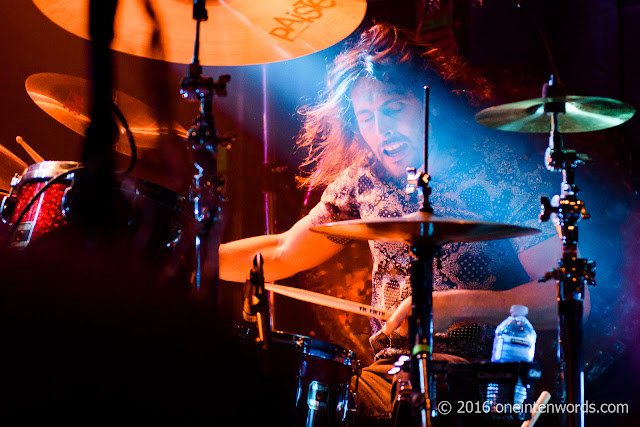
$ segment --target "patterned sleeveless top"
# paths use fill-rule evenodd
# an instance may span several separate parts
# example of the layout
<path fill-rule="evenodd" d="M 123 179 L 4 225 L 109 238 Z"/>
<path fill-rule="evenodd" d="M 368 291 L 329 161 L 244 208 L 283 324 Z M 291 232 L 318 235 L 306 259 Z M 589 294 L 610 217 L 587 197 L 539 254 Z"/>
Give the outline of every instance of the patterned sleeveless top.
<path fill-rule="evenodd" d="M 530 281 L 518 259 L 518 254 L 556 233 L 551 223 L 539 223 L 540 196 L 552 194 L 553 189 L 546 180 L 551 174 L 525 157 L 516 157 L 516 153 L 504 148 L 493 150 L 485 146 L 453 157 L 452 164 L 442 168 L 442 173 L 430 182 L 431 194 L 429 201 L 436 215 L 468 220 L 496 222 L 539 228 L 542 232 L 532 236 L 483 242 L 451 243 L 444 246 L 434 261 L 433 276 L 433 291 L 458 289 L 505 290 Z M 340 176 L 326 188 L 320 202 L 309 213 L 313 225 L 352 219 L 372 219 L 398 217 L 418 211 L 423 201 L 416 191 L 408 195 L 405 189 L 406 179 L 390 178 L 374 160 L 367 164 L 354 165 L 344 170 Z M 368 241 L 373 260 L 371 305 L 376 309 L 395 310 L 402 301 L 411 295 L 410 266 L 413 258 L 408 244 L 397 242 Z M 434 335 L 434 352 L 453 354 L 470 360 L 489 358 L 495 326 L 458 321 L 447 332 Z M 408 353 L 408 339 L 395 332 L 391 336 L 381 335 L 382 320 L 371 318 L 371 342 L 376 360 Z M 350 243 L 343 239 L 327 237 L 341 244 Z"/>

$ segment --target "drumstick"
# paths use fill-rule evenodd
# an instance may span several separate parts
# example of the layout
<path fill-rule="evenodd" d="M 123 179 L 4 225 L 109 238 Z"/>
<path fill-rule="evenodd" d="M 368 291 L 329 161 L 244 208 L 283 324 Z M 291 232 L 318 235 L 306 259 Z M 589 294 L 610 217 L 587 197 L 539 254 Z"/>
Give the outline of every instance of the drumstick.
<path fill-rule="evenodd" d="M 543 391 L 535 403 L 532 413 L 531 419 L 523 422 L 521 427 L 533 427 L 539 417 L 541 413 L 539 410 L 540 406 L 544 405 L 549 401 L 551 396 L 549 392 Z"/>
<path fill-rule="evenodd" d="M 26 168 L 28 166 L 23 160 L 18 157 L 11 151 L 4 146 L 4 145 L 0 144 L 0 154 L 1 154 L 7 157 L 22 168 Z M 22 170 L 21 170 L 17 172 L 22 172 Z"/>
<path fill-rule="evenodd" d="M 36 151 L 27 144 L 21 136 L 17 136 L 16 138 L 16 142 L 21 145 L 36 163 L 42 162 L 46 160 L 40 156 Z"/>
<path fill-rule="evenodd" d="M 265 283 L 265 289 L 269 291 L 284 295 L 296 299 L 346 311 L 384 320 L 388 320 L 391 314 L 388 310 L 376 309 L 368 305 L 358 303 L 306 290 L 279 285 L 271 283 Z"/>

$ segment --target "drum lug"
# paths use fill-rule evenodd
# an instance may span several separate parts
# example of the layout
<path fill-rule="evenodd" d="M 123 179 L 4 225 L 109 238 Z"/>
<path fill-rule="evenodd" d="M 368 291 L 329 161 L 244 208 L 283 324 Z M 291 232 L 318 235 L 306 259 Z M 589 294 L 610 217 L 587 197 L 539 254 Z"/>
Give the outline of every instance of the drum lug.
<path fill-rule="evenodd" d="M 336 403 L 336 420 L 340 425 L 345 427 L 355 425 L 357 414 L 357 394 L 352 385 L 339 385 L 337 391 L 339 396 Z"/>
<path fill-rule="evenodd" d="M 177 248 L 180 242 L 182 234 L 182 224 L 176 222 L 171 227 L 169 235 L 169 239 L 166 245 L 167 248 L 172 250 Z"/>
<path fill-rule="evenodd" d="M 343 414 L 342 423 L 343 426 L 351 426 L 355 425 L 356 421 L 357 413 L 357 393 L 352 390 L 348 390 L 346 400 L 346 406 L 345 410 Z"/>
<path fill-rule="evenodd" d="M 0 218 L 4 224 L 10 224 L 11 218 L 15 210 L 17 203 L 17 198 L 10 193 L 8 195 L 3 197 L 2 201 L 0 205 Z"/>
<path fill-rule="evenodd" d="M 2 201 L 0 205 L 0 218 L 4 224 L 10 224 L 13 215 L 18 202 L 18 198 L 13 194 L 16 187 L 20 181 L 20 176 L 16 173 L 11 180 L 9 194 L 3 197 Z"/>
<path fill-rule="evenodd" d="M 64 190 L 60 205 L 61 211 L 63 218 L 67 218 L 70 212 L 73 201 L 74 189 L 73 189 L 75 182 L 75 174 L 71 174 L 70 176 L 72 179 L 70 185 Z"/>

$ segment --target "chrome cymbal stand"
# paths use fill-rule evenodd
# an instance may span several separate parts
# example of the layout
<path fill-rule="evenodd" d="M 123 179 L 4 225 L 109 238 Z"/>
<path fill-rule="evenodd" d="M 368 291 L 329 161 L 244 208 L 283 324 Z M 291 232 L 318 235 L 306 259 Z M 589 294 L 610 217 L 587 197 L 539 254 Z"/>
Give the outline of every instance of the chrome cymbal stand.
<path fill-rule="evenodd" d="M 583 332 L 582 328 L 585 285 L 595 285 L 595 261 L 578 258 L 578 220 L 590 218 L 583 203 L 577 196 L 579 189 L 575 182 L 575 171 L 577 166 L 592 161 L 587 155 L 564 149 L 561 135 L 558 124 L 558 116 L 565 112 L 565 102 L 545 102 L 545 112 L 551 117 L 551 132 L 545 156 L 545 165 L 549 171 L 562 171 L 561 195 L 556 195 L 551 201 L 546 197 L 542 197 L 541 221 L 547 221 L 555 214 L 561 231 L 563 249 L 561 258 L 558 262 L 558 267 L 545 275 L 541 282 L 555 278 L 557 285 L 558 307 L 558 337 L 559 397 L 563 403 L 574 404 L 579 410 L 566 412 L 562 415 L 564 427 L 584 426 L 584 393 Z M 543 98 L 553 97 L 554 81 L 552 76 L 551 80 L 543 86 Z"/>
<path fill-rule="evenodd" d="M 199 114 L 194 121 L 195 126 L 189 129 L 187 138 L 188 148 L 191 153 L 196 171 L 190 188 L 189 199 L 194 217 L 193 237 L 195 246 L 195 259 L 190 281 L 191 296 L 209 301 L 217 307 L 218 301 L 219 261 L 218 253 L 222 232 L 222 211 L 224 199 L 221 193 L 223 183 L 217 167 L 218 147 L 230 144 L 232 138 L 219 138 L 215 129 L 212 111 L 213 95 L 226 96 L 226 85 L 230 80 L 230 76 L 224 75 L 217 81 L 202 75 L 202 68 L 199 61 L 200 23 L 209 19 L 204 0 L 194 0 L 193 18 L 196 22 L 196 32 L 194 54 L 187 76 L 181 80 L 181 95 L 186 99 L 200 102 Z"/>
<path fill-rule="evenodd" d="M 432 426 L 433 404 L 433 398 L 431 394 L 432 374 L 429 365 L 432 359 L 433 333 L 433 262 L 440 249 L 439 245 L 430 239 L 430 230 L 424 230 L 424 234 L 416 237 L 411 246 L 411 251 L 417 257 L 411 264 L 410 277 L 412 293 L 412 309 L 409 319 L 409 343 L 412 354 L 411 363 L 411 382 L 413 390 L 410 399 L 413 411 L 415 424 L 424 427 Z M 419 173 L 413 168 L 407 168 L 407 194 L 417 190 L 423 195 L 423 200 L 420 210 L 427 213 L 434 213 L 429 201 L 431 190 L 429 186 L 428 161 L 429 87 L 425 85 L 424 90 L 425 118 L 424 131 L 424 173 Z"/>

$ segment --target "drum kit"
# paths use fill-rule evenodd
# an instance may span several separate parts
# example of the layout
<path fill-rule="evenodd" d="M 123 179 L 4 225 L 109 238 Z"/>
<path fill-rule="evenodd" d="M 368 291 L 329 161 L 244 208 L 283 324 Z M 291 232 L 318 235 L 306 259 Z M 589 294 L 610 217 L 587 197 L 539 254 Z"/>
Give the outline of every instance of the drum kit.
<path fill-rule="evenodd" d="M 218 273 L 217 246 L 220 242 L 223 198 L 216 161 L 219 147 L 233 142 L 216 134 L 212 112 L 213 97 L 226 95 L 227 75 L 216 80 L 202 75 L 202 65 L 253 65 L 286 60 L 317 52 L 342 40 L 362 22 L 366 7 L 365 0 L 333 1 L 256 1 L 212 2 L 210 16 L 204 1 L 144 2 L 121 0 L 115 15 L 110 48 L 119 52 L 188 65 L 188 74 L 181 81 L 181 96 L 200 104 L 195 126 L 187 131 L 177 124 L 161 127 L 145 103 L 116 90 L 108 110 L 120 119 L 119 133 L 113 139 L 113 149 L 134 161 L 154 154 L 158 136 L 172 132 L 185 138 L 196 170 L 187 198 L 157 185 L 120 173 L 111 188 L 122 202 L 120 209 L 133 241 L 142 239 L 142 246 L 151 247 L 154 256 L 166 256 L 181 239 L 193 246 L 195 257 L 191 279 L 191 296 L 217 299 Z M 586 286 L 595 284 L 595 262 L 578 258 L 578 220 L 589 217 L 575 182 L 575 167 L 590 161 L 589 156 L 564 148 L 561 134 L 601 130 L 623 124 L 635 114 L 633 107 L 612 99 L 561 94 L 553 78 L 543 86 L 543 97 L 489 108 L 476 114 L 477 123 L 502 131 L 550 134 L 544 163 L 549 170 L 562 172 L 561 194 L 551 199 L 542 197 L 541 221 L 554 217 L 562 232 L 563 254 L 556 268 L 540 281 L 556 280 L 558 286 L 560 399 L 567 403 L 583 403 L 581 307 Z M 419 211 L 404 217 L 336 222 L 313 227 L 314 232 L 357 240 L 378 240 L 407 243 L 415 257 L 410 270 L 413 302 L 410 320 L 410 356 L 403 368 L 410 371 L 412 389 L 409 396 L 417 426 L 438 425 L 435 386 L 438 370 L 432 360 L 433 311 L 432 306 L 432 271 L 434 258 L 440 247 L 446 243 L 494 240 L 534 234 L 539 230 L 506 224 L 462 220 L 434 215 L 429 202 L 429 174 L 410 170 L 407 191 L 421 191 L 424 201 Z M 249 293 L 259 299 L 247 315 L 258 317 L 258 342 L 262 344 L 270 361 L 285 362 L 268 364 L 294 389 L 295 425 L 347 425 L 354 421 L 359 361 L 353 352 L 335 345 L 306 337 L 271 330 L 265 292 L 273 292 L 321 305 L 386 320 L 391 313 L 362 304 L 264 282 L 261 263 L 256 256 Z M 12 226 L 3 246 L 12 250 L 24 249 L 49 233 L 64 231 L 74 204 L 74 187 L 85 166 L 81 162 L 43 160 L 21 137 L 17 140 L 37 163 L 29 165 L 0 145 L 2 181 L 11 181 L 0 210 L 3 221 Z M 36 105 L 64 126 L 82 135 L 92 121 L 87 80 L 61 74 L 41 73 L 27 78 L 26 91 Z M 89 32 L 92 19 L 87 0 L 33 0 L 37 7 L 56 24 L 80 37 L 91 40 L 96 36 Z M 565 414 L 564 424 L 571 427 L 584 424 L 583 413 Z M 194 235 L 184 233 L 182 212 L 190 212 Z M 150 37 L 162 39 L 162 53 L 147 50 Z M 194 31 L 190 21 L 195 20 L 195 41 L 186 35 Z M 425 165 L 428 165 L 428 143 L 425 139 Z"/>
<path fill-rule="evenodd" d="M 485 109 L 476 114 L 476 121 L 485 126 L 503 131 L 551 134 L 545 156 L 545 165 L 548 170 L 562 173 L 561 193 L 551 200 L 542 196 L 540 221 L 548 221 L 553 215 L 560 228 L 563 247 L 562 257 L 558 262 L 559 267 L 546 274 L 540 281 L 556 279 L 558 290 L 558 332 L 559 402 L 581 405 L 584 401 L 582 341 L 583 301 L 586 286 L 595 284 L 595 262 L 578 258 L 578 220 L 589 218 L 583 202 L 578 199 L 578 188 L 575 181 L 575 168 L 590 161 L 588 155 L 564 148 L 561 134 L 601 130 L 622 124 L 635 115 L 634 108 L 622 102 L 606 98 L 563 95 L 551 75 L 549 82 L 544 84 L 541 98 L 511 103 Z M 538 230 L 499 224 L 472 222 L 434 216 L 428 202 L 430 176 L 426 172 L 417 175 L 414 169 L 408 172 L 408 182 L 415 188 L 416 182 L 425 196 L 425 202 L 420 211 L 400 218 L 344 221 L 315 227 L 318 232 L 356 239 L 397 241 L 409 244 L 417 258 L 412 264 L 411 277 L 414 302 L 412 307 L 410 335 L 412 354 L 410 366 L 412 383 L 420 385 L 417 393 L 426 398 L 410 400 L 419 403 L 416 413 L 420 413 L 420 425 L 431 425 L 430 416 L 438 417 L 429 394 L 433 374 L 429 370 L 432 324 L 431 285 L 433 257 L 440 246 L 447 243 L 508 238 L 534 233 Z M 562 426 L 584 426 L 584 412 L 563 413 Z M 429 152 L 425 141 L 425 153 Z"/>

